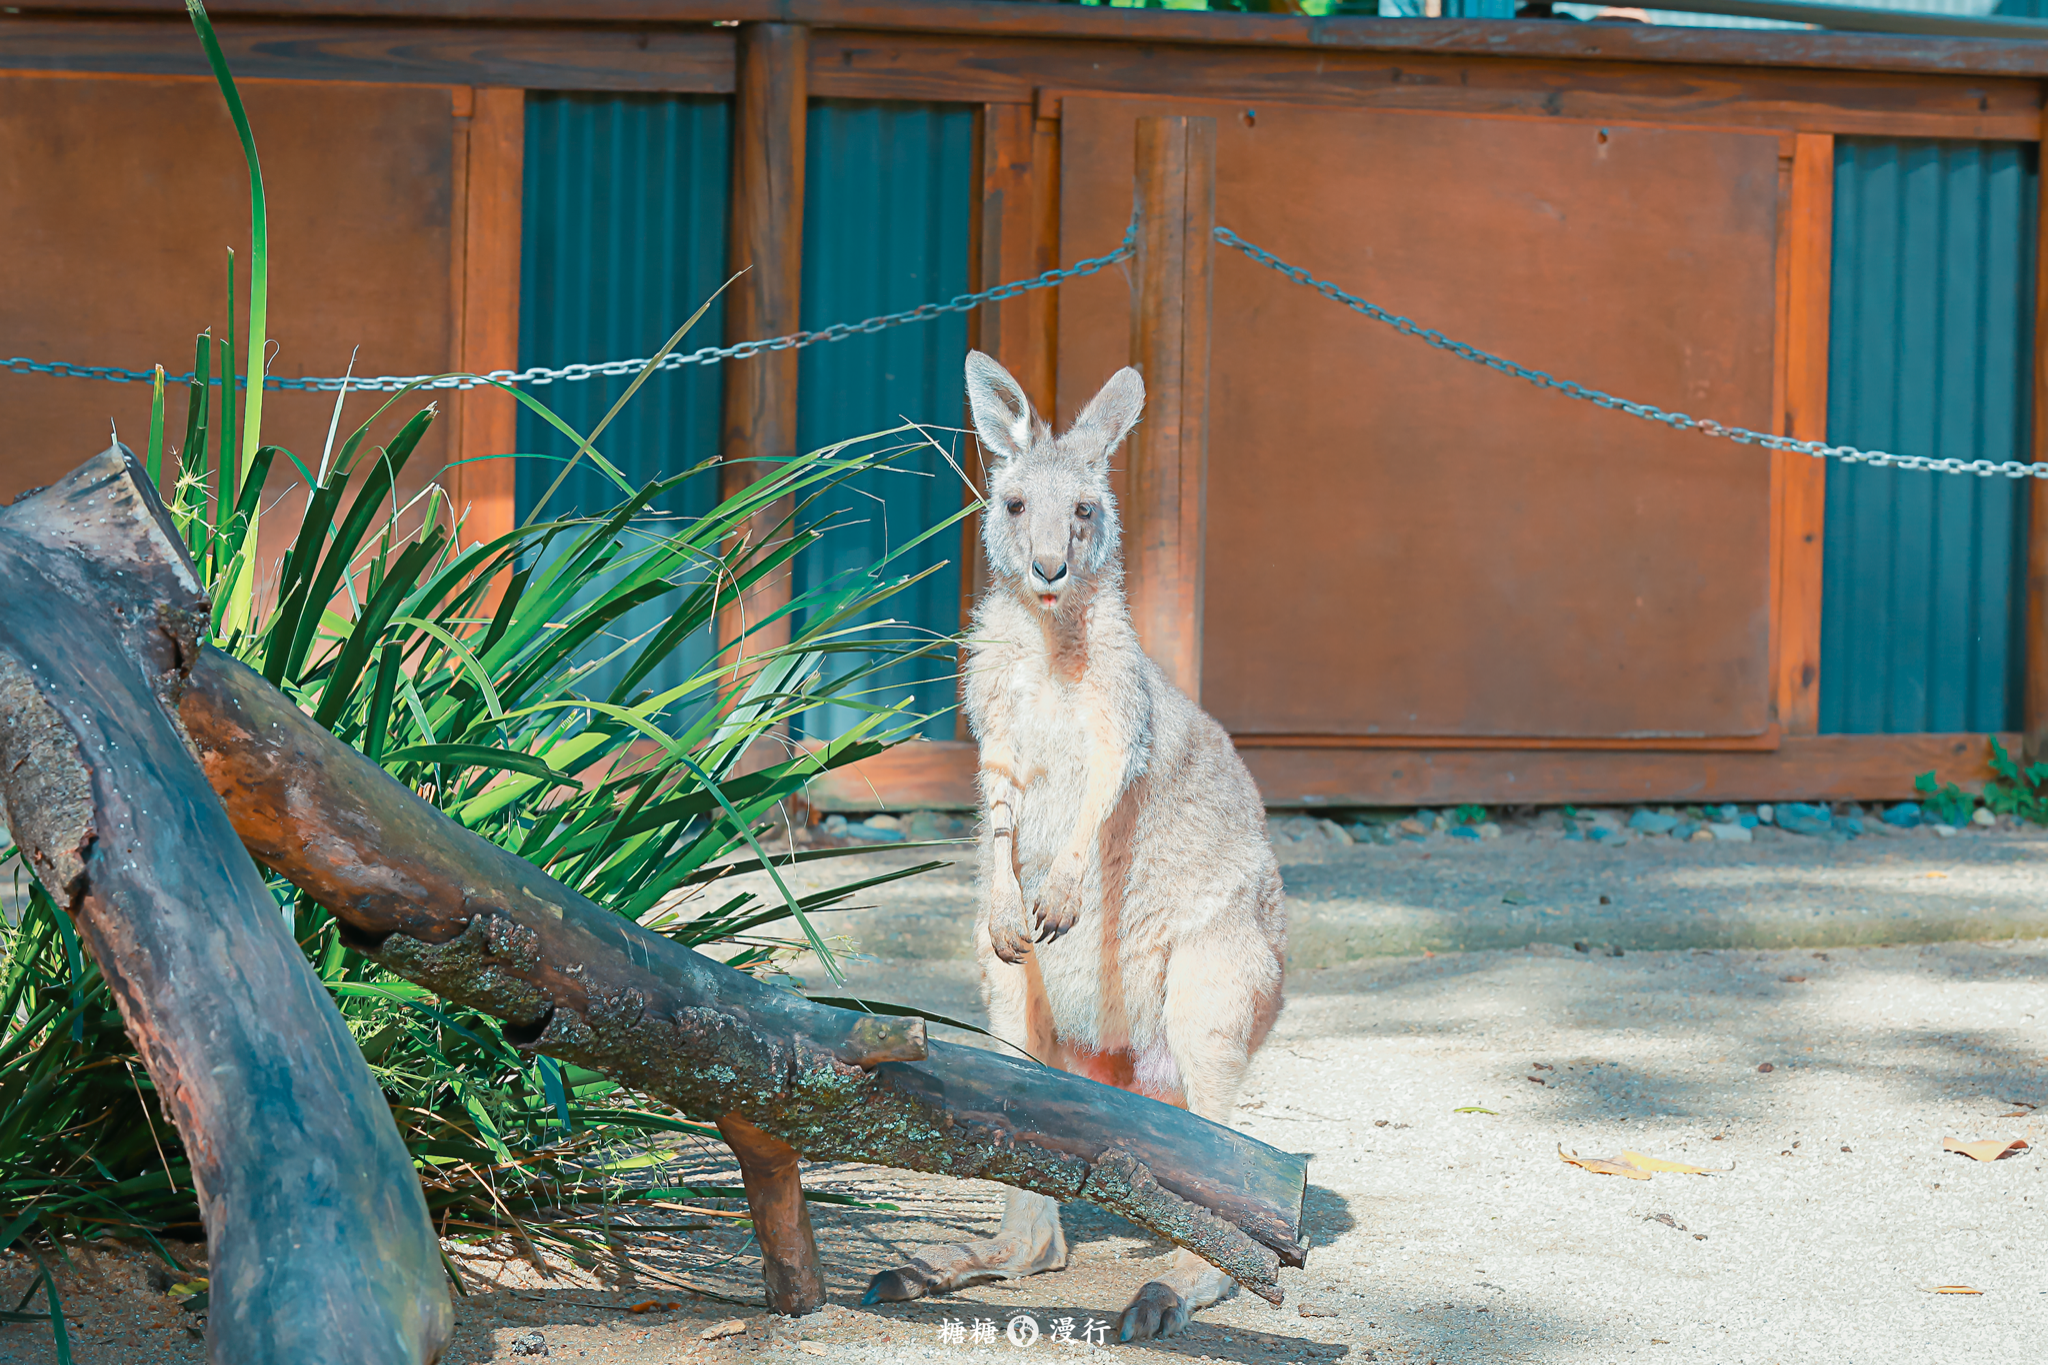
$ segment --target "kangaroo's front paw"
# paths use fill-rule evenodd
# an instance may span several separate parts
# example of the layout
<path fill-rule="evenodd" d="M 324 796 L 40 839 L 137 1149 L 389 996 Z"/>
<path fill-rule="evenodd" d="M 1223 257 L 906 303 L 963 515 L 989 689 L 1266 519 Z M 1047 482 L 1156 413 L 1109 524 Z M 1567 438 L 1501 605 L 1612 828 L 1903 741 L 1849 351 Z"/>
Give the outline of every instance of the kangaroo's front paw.
<path fill-rule="evenodd" d="M 989 918 L 989 934 L 993 951 L 1000 960 L 1013 965 L 1019 964 L 1031 950 L 1031 936 L 1020 897 L 1003 902 L 999 901 L 992 909 Z"/>
<path fill-rule="evenodd" d="M 903 1266 L 875 1273 L 861 1301 L 864 1306 L 879 1302 L 900 1302 L 918 1299 L 939 1291 L 939 1277 L 930 1266 L 914 1259 Z"/>
<path fill-rule="evenodd" d="M 1062 867 L 1049 874 L 1039 889 L 1035 905 L 1036 941 L 1041 943 L 1055 940 L 1074 926 L 1081 910 L 1083 882 L 1082 868 L 1074 865 Z"/>

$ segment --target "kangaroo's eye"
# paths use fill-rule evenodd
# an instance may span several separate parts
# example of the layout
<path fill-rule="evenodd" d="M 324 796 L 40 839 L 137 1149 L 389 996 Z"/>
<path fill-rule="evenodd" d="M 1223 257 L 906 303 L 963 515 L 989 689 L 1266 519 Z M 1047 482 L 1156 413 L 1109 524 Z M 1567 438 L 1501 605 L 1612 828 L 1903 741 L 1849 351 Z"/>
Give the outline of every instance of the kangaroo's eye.
<path fill-rule="evenodd" d="M 1007 501 L 1006 506 L 1008 513 L 1013 516 L 1021 514 L 1025 505 L 1022 499 L 1013 498 Z"/>
<path fill-rule="evenodd" d="M 1079 503 L 1075 509 L 1075 515 L 1082 520 L 1087 520 L 1092 518 L 1094 511 L 1092 504 L 1086 503 Z"/>

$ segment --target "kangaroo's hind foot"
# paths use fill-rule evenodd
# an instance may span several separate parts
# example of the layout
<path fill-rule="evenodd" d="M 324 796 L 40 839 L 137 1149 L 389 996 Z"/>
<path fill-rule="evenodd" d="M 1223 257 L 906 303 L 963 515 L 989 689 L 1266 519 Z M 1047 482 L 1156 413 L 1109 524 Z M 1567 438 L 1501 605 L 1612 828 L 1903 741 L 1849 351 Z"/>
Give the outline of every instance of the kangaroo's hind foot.
<path fill-rule="evenodd" d="M 973 1242 L 920 1247 L 906 1265 L 874 1274 L 861 1303 L 906 1301 L 945 1292 L 985 1279 L 1013 1279 L 1066 1267 L 1067 1253 L 1056 1200 L 1046 1196 L 1011 1189 L 1007 1195 L 1002 1223 L 995 1238 Z"/>
<path fill-rule="evenodd" d="M 1195 1255 L 1183 1250 L 1177 1254 L 1174 1265 L 1166 1274 L 1143 1285 L 1121 1317 L 1119 1340 L 1125 1342 L 1175 1335 L 1184 1328 L 1194 1312 L 1233 1295 L 1237 1286 L 1230 1278 Z"/>

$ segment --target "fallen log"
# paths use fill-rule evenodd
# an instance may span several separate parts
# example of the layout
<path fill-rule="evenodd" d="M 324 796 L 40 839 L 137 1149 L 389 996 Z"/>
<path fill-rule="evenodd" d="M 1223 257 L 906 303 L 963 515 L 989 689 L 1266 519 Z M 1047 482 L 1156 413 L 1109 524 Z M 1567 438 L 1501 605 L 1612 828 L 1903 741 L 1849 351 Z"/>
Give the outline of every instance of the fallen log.
<path fill-rule="evenodd" d="M 778 1143 L 812 1158 L 849 1159 L 1007 1183 L 1066 1199 L 1087 1198 L 1202 1254 L 1256 1292 L 1279 1303 L 1278 1265 L 1304 1262 L 1298 1234 L 1306 1162 L 1174 1107 L 995 1052 L 925 1042 L 921 1024 L 829 1008 L 751 978 L 608 912 L 450 819 L 317 724 L 252 671 L 206 647 L 188 656 L 175 705 L 186 736 L 248 850 L 336 915 L 357 948 L 398 975 L 502 1020 L 514 1044 L 599 1071 L 737 1134 L 751 1204 L 777 1215 L 758 1221 L 774 1306 L 794 1313 L 818 1306 L 822 1290 L 807 1219 L 789 1215 L 797 1173 Z M 143 518 L 156 499 L 116 451 L 70 476 L 111 489 L 100 516 Z M 175 578 L 176 545 L 164 543 L 158 564 L 127 574 L 123 610 L 148 620 Z"/>
<path fill-rule="evenodd" d="M 287 1365 L 336 1357 L 387 1365 L 419 1365 L 439 1358 L 453 1325 L 447 1285 L 419 1182 L 356 1043 L 278 915 L 276 905 L 166 710 L 157 688 L 177 686 L 207 612 L 161 511 L 133 498 L 119 457 L 103 457 L 57 488 L 22 498 L 0 515 L 0 814 L 43 887 L 70 913 L 110 988 L 164 1108 L 184 1138 L 209 1247 L 208 1359 L 226 1365 Z"/>

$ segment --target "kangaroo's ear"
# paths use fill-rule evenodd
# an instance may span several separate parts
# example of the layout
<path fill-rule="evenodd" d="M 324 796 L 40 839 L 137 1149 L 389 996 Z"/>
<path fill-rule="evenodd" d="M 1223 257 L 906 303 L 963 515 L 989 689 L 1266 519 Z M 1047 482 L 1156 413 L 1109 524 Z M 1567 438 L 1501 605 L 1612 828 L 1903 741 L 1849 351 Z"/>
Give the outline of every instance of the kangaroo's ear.
<path fill-rule="evenodd" d="M 1082 411 L 1061 441 L 1078 447 L 1090 461 L 1106 461 L 1138 421 L 1143 409 L 1145 394 L 1143 381 L 1137 369 L 1127 367 L 1114 374 Z"/>
<path fill-rule="evenodd" d="M 965 361 L 966 389 L 976 430 L 983 446 L 1000 460 L 1018 459 L 1030 450 L 1035 428 L 1040 422 L 1020 385 L 999 362 L 982 352 L 970 350 Z"/>

